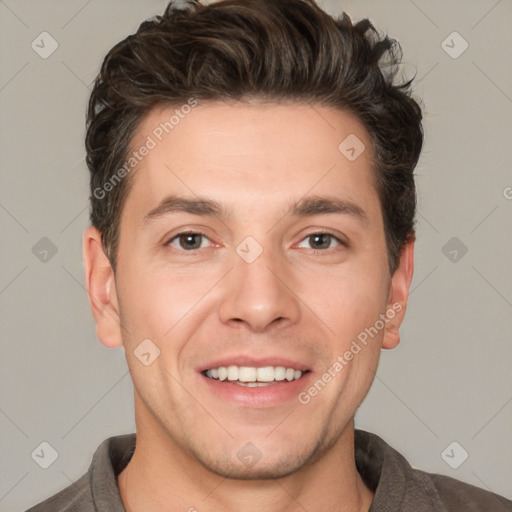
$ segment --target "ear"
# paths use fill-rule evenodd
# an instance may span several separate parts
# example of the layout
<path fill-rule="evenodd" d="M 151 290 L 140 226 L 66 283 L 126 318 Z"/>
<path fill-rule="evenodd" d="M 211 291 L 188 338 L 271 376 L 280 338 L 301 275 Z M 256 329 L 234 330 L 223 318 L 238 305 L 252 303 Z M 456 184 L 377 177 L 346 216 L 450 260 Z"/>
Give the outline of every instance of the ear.
<path fill-rule="evenodd" d="M 400 257 L 399 264 L 391 279 L 386 315 L 389 319 L 386 325 L 382 348 L 389 349 L 395 348 L 400 343 L 400 336 L 399 329 L 405 315 L 410 287 L 412 281 L 414 266 L 414 239 L 403 247 Z"/>
<path fill-rule="evenodd" d="M 118 348 L 123 346 L 121 334 L 121 328 L 119 314 L 119 309 L 114 272 L 110 263 L 103 249 L 101 233 L 93 226 L 89 226 L 83 234 L 83 255 L 85 271 L 85 283 L 96 326 L 97 337 L 106 348 Z"/>

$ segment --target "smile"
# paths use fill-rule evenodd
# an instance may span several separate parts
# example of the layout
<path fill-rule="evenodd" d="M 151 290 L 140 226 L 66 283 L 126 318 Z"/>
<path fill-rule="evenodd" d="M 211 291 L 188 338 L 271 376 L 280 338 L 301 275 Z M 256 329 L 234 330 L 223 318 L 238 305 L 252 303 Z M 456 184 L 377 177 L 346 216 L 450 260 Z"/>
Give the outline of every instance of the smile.
<path fill-rule="evenodd" d="M 290 382 L 301 378 L 304 372 L 291 368 L 287 368 L 283 366 L 268 366 L 258 367 L 238 366 L 232 365 L 227 367 L 223 366 L 206 370 L 203 374 L 210 379 L 221 381 L 227 381 L 241 386 L 254 387 L 259 387 L 272 385 L 284 381 Z"/>

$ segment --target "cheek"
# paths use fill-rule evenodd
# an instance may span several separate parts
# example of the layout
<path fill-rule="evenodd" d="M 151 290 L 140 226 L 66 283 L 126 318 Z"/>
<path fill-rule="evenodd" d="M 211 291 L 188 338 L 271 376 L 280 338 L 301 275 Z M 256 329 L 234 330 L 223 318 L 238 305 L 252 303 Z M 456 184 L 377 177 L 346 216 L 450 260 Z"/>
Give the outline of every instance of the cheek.
<path fill-rule="evenodd" d="M 318 279 L 312 280 L 307 296 L 311 298 L 308 304 L 321 320 L 329 327 L 329 331 L 336 340 L 336 350 L 341 350 L 367 328 L 373 326 L 378 319 L 380 314 L 385 312 L 387 295 L 386 284 L 381 270 L 372 271 L 370 266 L 361 266 L 360 270 L 355 266 L 347 266 Z"/>
<path fill-rule="evenodd" d="M 212 286 L 215 281 L 210 282 L 203 274 L 202 279 L 197 279 L 197 273 L 166 270 L 166 272 L 143 265 L 135 265 L 124 268 L 119 281 L 123 283 L 122 296 L 122 309 L 123 323 L 129 332 L 128 336 L 132 339 L 141 337 L 154 339 L 158 343 L 163 343 L 173 338 L 175 333 L 180 332 L 189 324 L 194 314 L 194 309 Z"/>

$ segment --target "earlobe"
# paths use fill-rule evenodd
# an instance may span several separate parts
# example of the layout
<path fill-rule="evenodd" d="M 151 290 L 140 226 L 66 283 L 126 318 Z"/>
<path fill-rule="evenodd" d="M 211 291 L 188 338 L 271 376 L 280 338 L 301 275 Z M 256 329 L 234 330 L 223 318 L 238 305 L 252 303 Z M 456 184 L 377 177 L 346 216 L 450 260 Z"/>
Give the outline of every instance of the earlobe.
<path fill-rule="evenodd" d="M 404 319 L 408 301 L 409 291 L 412 280 L 414 268 L 414 239 L 403 247 L 400 257 L 399 265 L 391 279 L 388 304 L 387 305 L 386 317 L 390 319 L 386 325 L 382 346 L 385 349 L 391 349 L 396 347 L 400 341 L 400 327 Z"/>
<path fill-rule="evenodd" d="M 85 283 L 96 327 L 97 336 L 100 342 L 108 348 L 118 348 L 122 346 L 122 342 L 115 276 L 111 265 L 103 249 L 101 233 L 91 225 L 85 231 L 83 237 L 83 254 L 85 274 Z"/>

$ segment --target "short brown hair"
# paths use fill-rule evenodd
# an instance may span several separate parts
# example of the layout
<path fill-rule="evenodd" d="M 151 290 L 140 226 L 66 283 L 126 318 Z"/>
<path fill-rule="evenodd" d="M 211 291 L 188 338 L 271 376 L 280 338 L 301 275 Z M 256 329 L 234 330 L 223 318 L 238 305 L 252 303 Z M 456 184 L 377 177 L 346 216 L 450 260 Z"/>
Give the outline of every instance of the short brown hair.
<path fill-rule="evenodd" d="M 377 189 L 383 214 L 390 273 L 397 269 L 401 250 L 407 241 L 414 239 L 414 219 L 416 207 L 416 193 L 413 175 L 423 144 L 422 111 L 411 95 L 412 79 L 401 84 L 393 83 L 403 55 L 399 43 L 385 35 L 382 40 L 368 18 L 353 24 L 347 13 L 335 19 L 319 8 L 313 0 L 224 0 L 204 6 L 197 0 L 186 0 L 181 2 L 171 1 L 163 14 L 143 22 L 136 32 L 114 46 L 105 58 L 90 97 L 87 116 L 86 161 L 91 174 L 90 221 L 101 233 L 104 250 L 115 272 L 121 212 L 131 181 L 129 176 L 112 187 L 104 187 L 126 160 L 134 132 L 146 114 L 155 106 L 186 104 L 189 99 L 246 101 L 256 99 L 273 102 L 291 101 L 331 106 L 354 114 L 365 126 L 372 140 Z"/>

